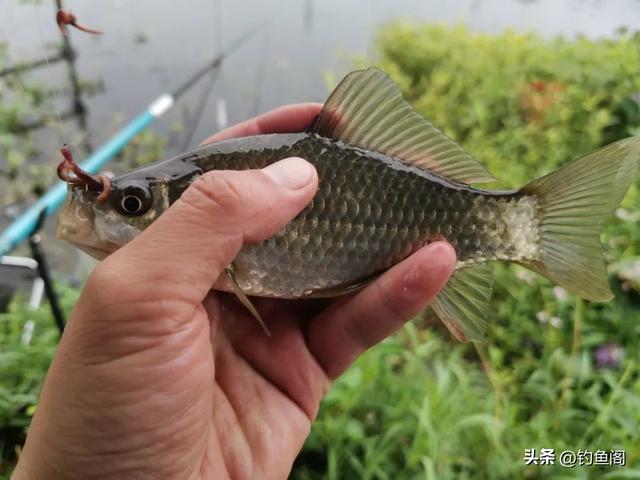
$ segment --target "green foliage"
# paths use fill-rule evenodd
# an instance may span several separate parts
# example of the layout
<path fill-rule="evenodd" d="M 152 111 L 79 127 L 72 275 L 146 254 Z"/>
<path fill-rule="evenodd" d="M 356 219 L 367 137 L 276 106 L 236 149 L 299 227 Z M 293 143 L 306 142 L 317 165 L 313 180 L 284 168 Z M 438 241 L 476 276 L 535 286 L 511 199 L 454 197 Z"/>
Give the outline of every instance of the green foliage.
<path fill-rule="evenodd" d="M 621 32 L 615 39 L 594 41 L 585 38 L 544 40 L 534 34 L 505 33 L 497 36 L 472 33 L 463 26 L 453 28 L 429 25 L 417 27 L 406 24 L 395 24 L 381 31 L 378 41 L 381 68 L 391 73 L 402 84 L 405 95 L 415 107 L 451 136 L 459 141 L 502 179 L 504 186 L 518 186 L 596 147 L 638 132 L 638 105 L 631 97 L 640 91 L 640 78 L 636 75 L 640 62 L 640 36 Z"/>
<path fill-rule="evenodd" d="M 25 177 L 22 168 L 27 158 L 32 152 L 32 142 L 29 135 L 18 137 L 13 133 L 22 126 L 23 119 L 30 118 L 31 107 L 35 107 L 36 99 L 40 99 L 40 91 L 25 84 L 19 74 L 0 78 L 0 206 L 12 203 L 26 194 L 28 189 L 21 180 Z M 7 53 L 6 45 L 0 43 L 0 70 L 8 66 L 6 57 Z"/>
<path fill-rule="evenodd" d="M 452 344 L 438 336 L 410 325 L 400 334 L 364 355 L 337 383 L 323 403 L 319 418 L 294 470 L 296 478 L 376 478 L 478 479 L 493 478 L 599 478 L 608 470 L 585 467 L 568 470 L 558 467 L 523 466 L 524 448 L 589 449 L 626 449 L 631 463 L 638 461 L 639 428 L 638 365 L 630 361 L 621 378 L 612 371 L 595 372 L 590 357 L 583 355 L 574 358 L 561 348 L 549 348 L 550 353 L 530 362 L 532 369 L 504 368 L 495 362 L 487 376 L 473 346 Z M 566 379 L 572 381 L 565 395 Z M 479 347 L 485 361 L 487 354 Z"/>
<path fill-rule="evenodd" d="M 497 265 L 494 299 L 495 314 L 485 346 L 451 345 L 444 335 L 429 334 L 409 325 L 401 335 L 367 353 L 340 381 L 322 406 L 319 418 L 295 468 L 293 478 L 427 478 L 431 479 L 540 478 L 624 478 L 640 478 L 640 368 L 637 362 L 640 333 L 640 301 L 634 289 L 640 285 L 640 241 L 638 184 L 633 186 L 617 216 L 608 223 L 603 236 L 606 254 L 621 278 L 612 278 L 616 299 L 608 304 L 588 304 L 524 269 Z M 499 35 L 472 34 L 467 28 L 395 23 L 381 30 L 377 43 L 378 65 L 393 76 L 416 109 L 463 145 L 501 179 L 501 187 L 518 187 L 570 160 L 617 139 L 639 133 L 640 109 L 635 97 L 640 90 L 640 35 L 621 32 L 613 39 L 593 41 L 585 38 L 544 40 L 533 34 L 504 33 Z M 628 466 L 625 470 L 590 467 L 524 466 L 524 448 L 567 450 L 626 449 Z M 624 358 L 607 368 L 597 364 L 597 357 L 609 348 Z"/>
<path fill-rule="evenodd" d="M 59 333 L 55 326 L 47 303 L 38 310 L 26 309 L 24 299 L 16 298 L 7 313 L 0 313 L 0 453 L 0 479 L 6 474 L 13 463 L 22 444 L 32 415 L 35 409 L 44 376 L 49 366 L 59 339 Z M 57 285 L 56 289 L 61 296 L 61 303 L 64 310 L 69 313 L 79 294 L 74 290 Z"/>
<path fill-rule="evenodd" d="M 167 141 L 152 130 L 145 130 L 136 136 L 126 147 L 120 157 L 117 168 L 122 169 L 125 171 L 150 163 L 163 159 Z"/>
<path fill-rule="evenodd" d="M 27 200 L 41 195 L 54 180 L 56 171 L 49 162 L 56 162 L 58 156 L 48 151 L 42 152 L 35 147 L 34 132 L 47 127 L 69 142 L 78 159 L 88 152 L 81 152 L 75 147 L 86 140 L 86 132 L 78 132 L 76 126 L 67 131 L 65 125 L 59 119 L 72 114 L 78 117 L 80 110 L 72 111 L 65 103 L 67 98 L 72 98 L 71 89 L 55 84 L 43 84 L 34 79 L 34 73 L 44 74 L 53 66 L 55 59 L 51 58 L 51 65 L 41 66 L 35 69 L 29 67 L 29 61 L 22 63 L 8 60 L 6 45 L 0 44 L 0 70 L 15 68 L 11 73 L 0 76 L 0 207 Z M 101 92 L 103 88 L 102 82 L 79 79 L 79 88 L 83 95 L 90 96 Z M 59 47 L 54 55 L 60 55 Z"/>

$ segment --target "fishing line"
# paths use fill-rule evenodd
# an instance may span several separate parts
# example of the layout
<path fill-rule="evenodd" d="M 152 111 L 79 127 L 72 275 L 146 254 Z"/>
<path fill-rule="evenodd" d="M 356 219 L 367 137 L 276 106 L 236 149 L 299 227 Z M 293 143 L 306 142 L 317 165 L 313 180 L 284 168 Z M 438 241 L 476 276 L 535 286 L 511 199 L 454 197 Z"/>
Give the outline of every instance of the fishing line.
<path fill-rule="evenodd" d="M 209 76 L 209 82 L 204 87 L 198 100 L 195 113 L 191 118 L 191 124 L 182 146 L 181 152 L 185 151 L 190 147 L 196 130 L 200 123 L 205 107 L 209 103 L 209 99 L 215 83 L 220 71 L 220 67 L 218 67 L 213 70 Z"/>
<path fill-rule="evenodd" d="M 204 86 L 196 103 L 196 110 L 188 119 L 189 128 L 182 144 L 181 151 L 186 151 L 191 145 L 195 133 L 201 121 L 204 110 L 210 100 L 211 95 L 215 86 L 216 81 L 220 76 L 222 64 L 218 64 L 209 74 L 209 80 Z M 213 18 L 212 22 L 214 26 L 213 45 L 213 52 L 216 57 L 222 49 L 221 41 L 221 18 L 220 5 L 219 1 L 214 0 L 213 5 Z"/>
<path fill-rule="evenodd" d="M 162 93 L 147 107 L 132 119 L 88 157 L 80 166 L 84 170 L 90 173 L 95 173 L 117 154 L 139 133 L 164 114 L 194 85 L 210 71 L 218 66 L 235 52 L 260 30 L 260 26 L 257 27 L 236 39 L 222 52 L 190 75 L 171 92 Z M 0 232 L 0 255 L 5 255 L 15 248 L 33 232 L 43 211 L 48 215 L 53 214 L 63 203 L 67 193 L 67 187 L 62 181 L 57 183 L 43 195 L 29 208 L 18 216 L 4 231 Z"/>
<path fill-rule="evenodd" d="M 57 128 L 60 139 L 62 144 L 66 143 L 64 137 L 62 129 L 62 124 L 61 119 L 60 112 L 57 105 L 57 97 L 55 88 L 52 82 L 50 88 L 51 95 L 53 99 L 53 108 L 57 118 Z M 47 67 L 50 68 L 51 64 L 46 50 L 46 46 L 43 32 L 38 12 L 38 6 L 34 4 L 34 11 L 37 25 L 43 49 L 44 56 L 46 63 Z"/>
<path fill-rule="evenodd" d="M 270 33 L 270 29 L 266 29 L 264 35 L 264 41 L 263 41 L 258 65 L 256 69 L 254 84 L 254 100 L 251 111 L 250 116 L 253 117 L 257 116 L 260 110 L 262 97 L 263 88 L 265 80 L 265 75 L 270 45 L 270 41 L 271 37 Z"/>
<path fill-rule="evenodd" d="M 215 109 L 216 107 L 216 126 L 219 131 L 227 127 L 228 121 L 225 96 L 223 64 L 219 67 L 218 82 L 218 88 L 219 96 L 216 100 Z M 216 54 L 222 51 L 223 47 L 222 13 L 222 4 L 221 0 L 213 0 L 214 12 L 214 50 Z"/>

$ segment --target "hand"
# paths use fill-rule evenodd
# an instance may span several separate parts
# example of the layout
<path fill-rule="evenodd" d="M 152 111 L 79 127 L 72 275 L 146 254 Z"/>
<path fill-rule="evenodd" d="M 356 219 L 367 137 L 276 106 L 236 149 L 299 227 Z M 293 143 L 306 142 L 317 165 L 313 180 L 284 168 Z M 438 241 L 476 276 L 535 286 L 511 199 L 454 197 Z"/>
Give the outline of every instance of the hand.
<path fill-rule="evenodd" d="M 217 277 L 234 258 L 244 243 L 257 242 L 274 234 L 303 209 L 316 192 L 318 180 L 312 165 L 300 159 L 287 159 L 259 171 L 215 171 L 200 177 L 169 210 L 133 241 L 103 261 L 92 273 L 74 310 L 47 377 L 15 478 L 49 479 L 54 478 L 198 478 L 221 479 L 286 478 L 316 416 L 320 402 L 334 380 L 363 352 L 423 310 L 446 282 L 454 267 L 455 253 L 447 243 L 435 242 L 412 255 L 360 292 L 329 302 L 318 312 L 318 302 L 256 299 L 255 303 L 273 334 L 268 338 L 256 322 L 232 296 L 208 291 Z M 303 130 L 321 108 L 316 103 L 284 107 L 234 127 L 209 140 L 264 133 Z"/>

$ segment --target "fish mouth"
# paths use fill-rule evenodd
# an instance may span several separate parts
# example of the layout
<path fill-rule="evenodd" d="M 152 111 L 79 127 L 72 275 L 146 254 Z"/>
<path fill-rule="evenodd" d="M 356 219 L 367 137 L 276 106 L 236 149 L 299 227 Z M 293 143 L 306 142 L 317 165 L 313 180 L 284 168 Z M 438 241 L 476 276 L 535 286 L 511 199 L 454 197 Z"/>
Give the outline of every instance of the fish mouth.
<path fill-rule="evenodd" d="M 65 229 L 59 227 L 56 237 L 60 239 L 68 242 L 89 255 L 97 259 L 97 260 L 101 260 L 108 256 L 108 255 L 113 252 L 95 244 L 87 243 L 71 237 L 67 235 Z"/>
<path fill-rule="evenodd" d="M 112 253 L 116 248 L 108 248 L 108 245 L 96 238 L 94 233 L 90 231 L 90 226 L 81 224 L 79 229 L 77 224 L 68 224 L 61 218 L 58 223 L 56 235 L 59 239 L 67 241 L 79 249 L 98 260 L 102 260 Z"/>
<path fill-rule="evenodd" d="M 60 222 L 58 225 L 57 234 L 57 238 L 64 240 L 68 242 L 97 260 L 102 260 L 112 253 L 116 249 L 110 248 L 98 241 L 92 236 L 85 238 L 77 238 L 80 236 L 71 231 Z"/>
<path fill-rule="evenodd" d="M 93 210 L 89 204 L 79 197 L 80 192 L 71 192 L 59 215 L 56 233 L 56 237 L 66 241 L 98 260 L 102 260 L 115 250 L 114 246 L 102 241 L 98 236 L 95 230 L 94 220 L 95 216 Z"/>

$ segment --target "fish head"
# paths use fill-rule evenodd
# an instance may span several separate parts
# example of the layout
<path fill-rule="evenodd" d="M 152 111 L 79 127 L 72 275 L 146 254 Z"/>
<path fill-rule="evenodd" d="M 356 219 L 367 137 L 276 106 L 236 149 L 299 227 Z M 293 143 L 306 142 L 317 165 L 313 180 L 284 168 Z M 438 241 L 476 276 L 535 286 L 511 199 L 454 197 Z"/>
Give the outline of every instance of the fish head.
<path fill-rule="evenodd" d="M 108 194 L 101 197 L 102 192 L 88 190 L 81 185 L 69 184 L 67 196 L 58 218 L 57 237 L 69 242 L 90 255 L 101 260 L 133 239 L 153 222 L 169 207 L 168 182 L 162 179 L 151 182 L 147 179 L 142 180 L 125 176 L 111 179 Z"/>

